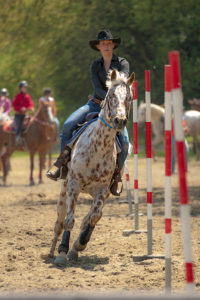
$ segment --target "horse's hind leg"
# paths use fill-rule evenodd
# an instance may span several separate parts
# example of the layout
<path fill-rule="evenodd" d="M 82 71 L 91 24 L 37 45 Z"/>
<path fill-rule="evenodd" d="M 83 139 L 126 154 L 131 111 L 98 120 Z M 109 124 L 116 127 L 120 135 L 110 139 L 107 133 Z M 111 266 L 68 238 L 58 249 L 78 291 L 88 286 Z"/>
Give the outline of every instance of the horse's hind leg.
<path fill-rule="evenodd" d="M 54 235 L 49 255 L 51 257 L 53 257 L 58 238 L 62 231 L 63 227 L 63 225 L 66 213 L 66 192 L 67 182 L 63 180 L 61 184 L 61 188 L 59 200 L 57 204 L 57 219 L 55 223 L 54 230 Z"/>
<path fill-rule="evenodd" d="M 81 226 L 81 230 L 80 234 L 78 238 L 74 243 L 71 251 L 69 252 L 68 257 L 71 260 L 76 260 L 78 257 L 78 251 L 82 251 L 86 248 L 96 224 L 101 219 L 102 215 L 102 210 L 105 203 L 110 193 L 107 188 L 106 188 L 97 193 L 90 210 L 86 217 L 84 218 Z"/>

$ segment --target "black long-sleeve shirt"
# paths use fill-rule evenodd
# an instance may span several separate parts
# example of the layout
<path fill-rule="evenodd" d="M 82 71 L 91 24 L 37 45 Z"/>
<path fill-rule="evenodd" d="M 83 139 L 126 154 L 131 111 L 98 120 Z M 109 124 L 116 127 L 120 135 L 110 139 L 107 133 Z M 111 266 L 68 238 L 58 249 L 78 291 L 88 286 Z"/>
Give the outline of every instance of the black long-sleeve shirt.
<path fill-rule="evenodd" d="M 92 84 L 94 88 L 94 98 L 96 98 L 100 100 L 102 100 L 105 98 L 108 88 L 106 87 L 107 73 L 104 66 L 104 62 L 103 57 L 101 57 L 93 62 L 90 69 L 91 73 L 91 78 Z M 116 69 L 120 72 L 123 72 L 128 78 L 129 74 L 129 65 L 128 61 L 124 58 L 119 57 L 113 54 L 113 55 L 109 69 L 110 70 Z"/>

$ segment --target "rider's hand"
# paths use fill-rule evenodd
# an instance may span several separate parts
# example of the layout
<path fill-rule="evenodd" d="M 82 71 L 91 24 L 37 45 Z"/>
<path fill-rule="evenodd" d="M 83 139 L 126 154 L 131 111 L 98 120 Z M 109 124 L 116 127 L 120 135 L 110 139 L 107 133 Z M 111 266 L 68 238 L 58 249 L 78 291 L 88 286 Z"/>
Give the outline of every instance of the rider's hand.
<path fill-rule="evenodd" d="M 24 107 L 22 107 L 21 110 L 22 112 L 26 112 L 26 108 Z"/>

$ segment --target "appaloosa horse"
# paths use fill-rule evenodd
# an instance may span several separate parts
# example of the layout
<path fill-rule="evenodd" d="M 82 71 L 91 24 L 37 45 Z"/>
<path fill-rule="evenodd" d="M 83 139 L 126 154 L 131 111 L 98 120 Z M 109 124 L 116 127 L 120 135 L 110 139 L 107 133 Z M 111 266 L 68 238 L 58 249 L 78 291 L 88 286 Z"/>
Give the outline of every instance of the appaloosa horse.
<path fill-rule="evenodd" d="M 83 251 L 86 247 L 97 222 L 99 221 L 102 215 L 102 210 L 110 193 L 110 183 L 115 169 L 117 156 L 116 135 L 117 131 L 122 131 L 127 122 L 131 104 L 131 91 L 130 87 L 134 79 L 134 73 L 128 78 L 121 74 L 117 70 L 113 70 L 110 75 L 110 79 L 107 83 L 108 91 L 102 106 L 101 111 L 97 120 L 89 125 L 77 140 L 71 154 L 71 162 L 68 163 L 68 172 L 67 179 L 62 181 L 60 196 L 57 206 L 57 218 L 54 229 L 54 236 L 49 256 L 53 257 L 58 237 L 64 229 L 61 243 L 58 248 L 59 255 L 55 258 L 55 264 L 60 265 L 65 265 L 69 248 L 70 233 L 74 225 L 74 214 L 78 196 L 80 192 L 84 192 L 90 194 L 94 199 L 90 210 L 82 222 L 80 235 L 73 245 L 72 249 L 68 255 L 69 259 L 78 259 L 78 251 Z"/>
<path fill-rule="evenodd" d="M 154 138 L 152 141 L 152 148 L 157 145 L 161 142 L 164 142 L 164 120 L 165 112 L 164 108 L 158 105 L 151 103 L 150 105 L 151 111 L 151 115 L 152 131 L 154 134 Z M 141 102 L 141 103 L 138 108 L 138 125 L 140 126 L 144 125 L 144 124 L 146 120 L 146 103 Z M 154 149 L 152 149 L 152 155 L 154 159 L 155 161 L 156 159 L 156 153 Z"/>
<path fill-rule="evenodd" d="M 34 165 L 34 156 L 37 151 L 39 155 L 39 183 L 42 183 L 42 169 L 44 162 L 45 155 L 52 147 L 55 141 L 56 135 L 56 127 L 51 109 L 51 107 L 47 104 L 41 105 L 41 107 L 31 119 L 29 124 L 23 135 L 24 135 L 24 141 L 25 147 L 16 147 L 15 138 L 15 133 L 11 132 L 7 132 L 4 130 L 4 126 L 0 126 L 0 151 L 6 147 L 6 151 L 4 153 L 1 157 L 3 166 L 3 181 L 5 186 L 8 172 L 6 165 L 7 160 L 11 157 L 12 153 L 17 150 L 26 151 L 30 152 L 30 185 L 34 185 L 33 173 Z"/>

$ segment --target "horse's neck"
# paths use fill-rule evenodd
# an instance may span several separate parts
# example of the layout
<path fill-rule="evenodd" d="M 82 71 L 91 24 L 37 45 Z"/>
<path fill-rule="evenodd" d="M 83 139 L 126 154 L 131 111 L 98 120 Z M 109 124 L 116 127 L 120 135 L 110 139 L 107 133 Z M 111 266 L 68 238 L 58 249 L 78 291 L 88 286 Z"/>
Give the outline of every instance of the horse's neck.
<path fill-rule="evenodd" d="M 41 107 L 36 113 L 35 116 L 35 118 L 39 118 L 37 119 L 44 121 L 45 120 L 44 115 Z"/>
<path fill-rule="evenodd" d="M 102 121 L 103 120 L 98 119 L 95 127 L 94 134 L 92 140 L 98 141 L 97 142 L 98 146 L 101 142 L 103 145 L 103 147 L 98 147 L 104 150 L 101 150 L 105 152 L 108 150 L 106 149 L 113 146 L 114 144 L 116 133 L 116 131 L 112 128 L 111 128 Z M 102 109 L 99 115 L 104 121 L 112 127 L 110 120 L 109 121 L 107 117 L 106 119 L 106 115 L 103 109 Z"/>

